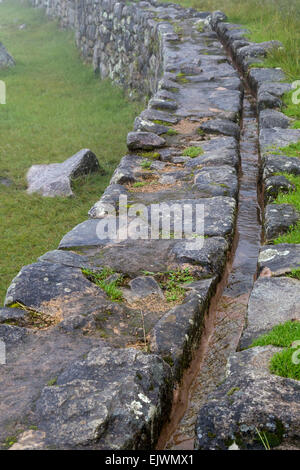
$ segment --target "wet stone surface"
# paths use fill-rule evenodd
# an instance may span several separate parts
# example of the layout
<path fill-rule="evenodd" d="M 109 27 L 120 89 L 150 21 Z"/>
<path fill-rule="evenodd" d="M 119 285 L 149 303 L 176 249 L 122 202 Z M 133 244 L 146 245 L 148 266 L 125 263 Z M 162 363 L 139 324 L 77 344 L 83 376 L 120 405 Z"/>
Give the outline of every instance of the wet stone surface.
<path fill-rule="evenodd" d="M 160 6 L 151 2 L 140 5 L 101 1 L 82 5 L 83 26 L 76 39 L 84 57 L 90 58 L 102 77 L 113 75 L 114 82 L 126 84 L 130 94 L 134 88 L 144 96 L 152 93 L 148 108 L 137 117 L 134 132 L 128 134 L 129 152 L 121 161 L 101 199 L 90 210 L 90 217 L 65 235 L 58 249 L 41 256 L 38 262 L 23 268 L 8 290 L 6 303 L 12 307 L 10 316 L 6 308 L 0 312 L 0 336 L 8 342 L 8 361 L 1 385 L 0 403 L 2 419 L 0 441 L 3 448 L 7 436 L 16 435 L 15 448 L 154 449 L 160 431 L 170 412 L 174 386 L 190 363 L 203 334 L 208 344 L 191 405 L 170 446 L 193 445 L 195 419 L 200 407 L 223 378 L 228 356 L 236 350 L 243 328 L 249 294 L 256 275 L 260 236 L 256 185 L 258 177 L 257 122 L 248 99 L 244 100 L 243 123 L 240 136 L 239 125 L 242 109 L 243 87 L 238 74 L 229 61 L 217 35 L 206 27 L 202 33 L 196 25 L 201 13 L 170 4 Z M 142 222 L 134 234 L 143 232 L 147 237 L 123 237 L 122 227 L 118 226 L 119 238 L 98 236 L 104 224 L 110 222 L 105 208 L 110 203 L 116 211 L 118 224 L 121 220 L 119 196 L 127 196 L 128 222 L 132 223 L 137 215 L 135 203 L 150 205 L 165 203 L 168 208 L 175 204 L 182 210 L 186 204 L 194 210 L 198 204 L 204 206 L 204 233 L 193 223 L 182 231 L 187 238 L 192 229 L 195 240 L 177 239 L 174 233 L 179 214 L 159 216 L 159 238 L 148 239 L 153 217 L 141 217 Z M 224 271 L 233 242 L 236 218 L 238 246 L 227 286 L 215 312 L 212 329 L 205 331 L 209 305 Z M 274 84 L 280 74 L 258 70 L 250 75 L 259 87 L 268 79 L 270 88 L 262 91 L 280 100 L 280 91 Z M 291 130 L 286 140 L 281 131 L 265 128 L 261 135 L 262 143 L 266 148 L 274 137 L 277 145 L 297 137 Z M 104 12 L 115 21 L 104 23 L 112 30 L 104 34 L 103 45 L 99 43 L 88 22 L 92 17 L 102 26 Z M 63 25 L 75 25 L 67 3 Z M 121 44 L 131 52 L 118 57 L 115 44 Z M 247 61 L 255 53 L 251 47 L 239 55 Z M 171 236 L 164 238 L 165 228 L 161 222 L 170 223 Z M 186 155 L 189 147 L 201 147 L 193 156 Z M 240 177 L 239 207 L 237 212 L 238 172 Z M 124 24 L 130 35 L 123 35 Z M 192 220 L 188 214 L 181 222 Z M 213 22 L 221 16 L 215 13 Z"/>
<path fill-rule="evenodd" d="M 300 388 L 299 381 L 271 375 L 268 368 L 268 364 L 271 358 L 279 349 L 272 346 L 258 347 L 231 355 L 227 367 L 226 380 L 210 395 L 207 403 L 201 408 L 196 425 L 196 439 L 195 448 L 200 450 L 217 450 L 238 449 L 245 450 L 264 449 L 263 445 L 258 436 L 257 430 L 265 432 L 268 437 L 268 441 L 271 447 L 286 446 L 292 445 L 299 446 L 299 420 L 300 416 L 299 409 Z"/>

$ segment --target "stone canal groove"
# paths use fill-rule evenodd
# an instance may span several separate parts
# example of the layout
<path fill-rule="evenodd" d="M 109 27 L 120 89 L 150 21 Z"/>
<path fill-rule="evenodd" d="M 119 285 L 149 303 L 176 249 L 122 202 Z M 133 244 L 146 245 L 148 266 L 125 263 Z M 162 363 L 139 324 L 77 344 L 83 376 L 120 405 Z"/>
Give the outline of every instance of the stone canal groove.
<path fill-rule="evenodd" d="M 0 440 L 2 448 L 21 449 L 152 449 L 157 445 L 178 448 L 216 449 L 261 447 L 255 429 L 267 430 L 278 445 L 296 446 L 299 435 L 299 386 L 297 381 L 271 375 L 266 366 L 275 349 L 269 346 L 237 352 L 239 344 L 248 346 L 254 337 L 286 319 L 299 319 L 298 281 L 287 277 L 277 277 L 281 259 L 281 275 L 290 272 L 299 260 L 298 247 L 263 247 L 259 256 L 261 236 L 257 186 L 260 161 L 257 145 L 257 122 L 252 99 L 227 54 L 228 48 L 255 97 L 259 118 L 259 145 L 264 169 L 263 178 L 273 177 L 275 164 L 268 152 L 270 146 L 300 140 L 299 132 L 279 125 L 283 118 L 275 108 L 289 85 L 280 83 L 284 75 L 278 69 L 248 68 L 276 44 L 252 45 L 244 37 L 245 31 L 238 26 L 229 24 L 222 13 L 203 13 L 170 4 L 159 5 L 154 1 L 134 3 L 110 1 L 32 0 L 33 6 L 46 6 L 48 14 L 59 18 L 63 26 L 75 28 L 77 44 L 84 58 L 93 61 L 95 70 L 125 87 L 130 94 L 152 95 L 147 108 L 136 118 L 134 131 L 127 135 L 128 154 L 122 159 L 101 199 L 92 206 L 88 218 L 63 237 L 57 250 L 42 255 L 36 263 L 23 267 L 8 289 L 4 308 L 0 309 L 0 337 L 6 344 L 7 360 L 2 369 L 0 393 Z M 203 249 L 189 250 L 185 239 L 164 238 L 162 229 L 158 239 L 100 239 L 98 233 L 99 221 L 110 223 L 106 208 L 113 206 L 119 218 L 119 196 L 127 197 L 128 219 L 133 221 L 135 204 L 177 206 L 203 204 L 205 217 Z M 181 423 L 172 402 L 191 379 L 189 401 Z M 267 207 L 264 217 L 265 236 L 282 228 L 282 212 L 276 215 Z M 150 220 L 144 219 L 144 228 L 148 234 Z M 264 277 L 255 278 L 261 270 Z M 171 427 L 166 427 L 171 414 Z M 176 221 L 171 219 L 172 231 Z M 278 308 L 280 296 L 283 307 Z"/>

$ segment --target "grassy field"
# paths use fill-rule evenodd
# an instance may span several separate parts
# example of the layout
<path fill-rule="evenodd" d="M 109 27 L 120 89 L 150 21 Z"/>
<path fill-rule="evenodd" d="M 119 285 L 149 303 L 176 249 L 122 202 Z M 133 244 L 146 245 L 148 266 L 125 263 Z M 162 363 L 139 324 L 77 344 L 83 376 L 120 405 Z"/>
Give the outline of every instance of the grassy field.
<path fill-rule="evenodd" d="M 10 188 L 0 185 L 0 213 L 1 227 L 0 262 L 0 305 L 11 279 L 23 265 L 33 262 L 40 255 L 46 251 L 56 248 L 62 236 L 69 230 L 87 217 L 87 211 L 103 192 L 117 163 L 126 150 L 126 134 L 132 127 L 134 118 L 141 108 L 141 104 L 130 102 L 124 97 L 122 91 L 106 81 L 100 82 L 89 67 L 83 64 L 74 43 L 73 33 L 60 30 L 55 22 L 48 20 L 40 9 L 33 9 L 24 2 L 10 0 L 0 4 L 0 39 L 15 58 L 17 65 L 12 70 L 0 70 L 0 80 L 6 81 L 7 93 L 7 105 L 0 105 L 1 142 L 0 147 L 0 176 L 12 179 L 14 183 Z M 101 165 L 105 167 L 107 175 L 89 177 L 75 183 L 75 198 L 45 198 L 27 195 L 25 176 L 28 169 L 32 164 L 61 162 L 82 148 L 89 148 L 97 155 Z M 25 30 L 19 30 L 19 25 L 26 23 Z"/>

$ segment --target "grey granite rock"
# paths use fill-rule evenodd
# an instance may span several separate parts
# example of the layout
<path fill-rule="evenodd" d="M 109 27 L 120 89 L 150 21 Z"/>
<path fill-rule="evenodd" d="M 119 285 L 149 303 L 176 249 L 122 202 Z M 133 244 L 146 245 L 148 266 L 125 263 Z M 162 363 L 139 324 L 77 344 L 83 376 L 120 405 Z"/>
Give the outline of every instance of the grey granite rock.
<path fill-rule="evenodd" d="M 45 262 L 39 262 L 26 266 L 25 265 L 13 280 L 7 291 L 4 305 L 8 306 L 18 302 L 28 307 L 41 311 L 47 311 L 47 303 L 53 300 L 60 298 L 63 304 L 63 299 L 71 296 L 75 297 L 81 293 L 89 292 L 102 298 L 106 295 L 102 291 L 85 278 L 80 269 L 53 263 Z"/>
<path fill-rule="evenodd" d="M 26 315 L 26 311 L 22 309 L 18 308 L 9 308 L 5 307 L 7 308 L 0 308 L 0 323 L 7 323 L 22 320 L 24 319 Z"/>
<path fill-rule="evenodd" d="M 233 354 L 229 359 L 227 367 L 227 378 L 209 397 L 208 401 L 200 410 L 196 425 L 196 437 L 195 448 L 199 450 L 264 450 L 263 445 L 257 432 L 265 432 L 271 447 L 277 447 L 288 448 L 290 444 L 299 448 L 300 443 L 299 436 L 300 408 L 299 404 L 300 396 L 300 386 L 298 381 L 271 375 L 268 369 L 270 359 L 279 349 L 271 346 L 259 347 Z"/>
<path fill-rule="evenodd" d="M 151 350 L 165 358 L 166 361 L 173 366 L 174 374 L 176 380 L 180 380 L 184 369 L 190 364 L 195 346 L 199 343 L 204 325 L 204 317 L 208 307 L 208 303 L 215 290 L 216 282 L 216 277 L 193 283 L 193 288 L 191 288 L 191 293 L 183 304 L 176 306 L 165 314 L 159 321 L 154 328 L 151 334 Z M 186 288 L 189 289 L 189 284 Z"/>
<path fill-rule="evenodd" d="M 116 184 L 121 185 L 126 183 L 135 182 L 140 173 L 141 169 L 140 165 L 142 161 L 142 157 L 134 155 L 126 155 L 121 159 L 120 163 L 114 172 L 110 181 L 110 185 Z"/>
<path fill-rule="evenodd" d="M 249 71 L 248 78 L 249 82 L 254 91 L 256 92 L 259 86 L 267 82 L 278 82 L 282 81 L 285 77 L 285 75 L 281 69 L 269 68 L 253 68 Z"/>
<path fill-rule="evenodd" d="M 114 241 L 110 238 L 101 238 L 97 231 L 98 227 L 99 219 L 89 219 L 74 227 L 74 228 L 63 237 L 59 245 L 59 249 L 66 249 L 75 248 L 83 246 L 104 246 Z"/>
<path fill-rule="evenodd" d="M 277 41 L 267 41 L 269 42 L 256 43 L 252 43 L 249 45 L 239 48 L 236 54 L 236 56 L 239 62 L 243 62 L 243 60 L 250 57 L 253 58 L 261 57 L 265 57 L 270 50 L 275 49 L 283 45 L 281 43 Z"/>
<path fill-rule="evenodd" d="M 153 355 L 146 355 L 134 349 L 117 350 L 106 346 L 91 349 L 86 359 L 76 362 L 62 372 L 57 379 L 56 386 L 48 386 L 43 389 L 36 405 L 35 418 L 39 429 L 47 434 L 44 439 L 46 445 L 61 449 L 79 448 L 90 449 L 130 449 L 134 450 L 150 448 L 154 446 L 161 426 L 169 412 L 172 401 L 172 380 L 170 368 L 162 359 Z"/>
<path fill-rule="evenodd" d="M 260 85 L 258 89 L 257 96 L 257 107 L 259 111 L 261 111 L 270 108 L 281 108 L 282 104 L 281 98 L 285 92 L 289 91 L 291 88 L 290 84 L 277 82 L 267 82 Z"/>
<path fill-rule="evenodd" d="M 287 128 L 289 125 L 291 121 L 286 115 L 278 111 L 271 109 L 263 109 L 259 114 L 259 124 L 260 128 L 275 128 L 273 127 Z"/>
<path fill-rule="evenodd" d="M 215 134 L 223 134 L 228 136 L 232 136 L 238 139 L 240 131 L 239 126 L 235 123 L 231 121 L 223 119 L 214 119 L 216 120 L 211 120 L 207 121 L 202 124 L 201 123 L 200 129 L 204 131 L 205 132 Z"/>
<path fill-rule="evenodd" d="M 241 348 L 246 348 L 259 336 L 269 331 L 279 323 L 283 323 L 289 320 L 300 320 L 300 281 L 290 278 L 281 277 L 277 278 L 268 277 L 264 277 L 257 280 L 251 293 L 248 306 L 247 319 L 247 325 L 243 333 L 240 344 Z"/>
<path fill-rule="evenodd" d="M 13 182 L 13 181 L 8 178 L 2 177 L 0 177 L 0 185 L 2 185 L 8 187 L 12 186 Z"/>
<path fill-rule="evenodd" d="M 127 300 L 131 301 L 140 300 L 152 295 L 155 295 L 164 298 L 162 291 L 159 285 L 155 279 L 151 276 L 140 276 L 130 280 L 129 285 L 130 289 L 123 290 L 125 296 Z"/>
<path fill-rule="evenodd" d="M 127 145 L 130 150 L 137 150 L 142 149 L 147 150 L 151 150 L 165 145 L 165 139 L 164 139 L 153 133 L 149 132 L 130 132 L 127 137 Z"/>
<path fill-rule="evenodd" d="M 291 227 L 297 224 L 300 219 L 300 216 L 296 209 L 290 204 L 268 204 L 265 209 L 264 226 L 265 236 L 267 241 L 269 241 L 288 231 Z"/>
<path fill-rule="evenodd" d="M 261 151 L 264 156 L 267 153 L 272 153 L 273 149 L 283 148 L 287 146 L 292 143 L 297 143 L 300 139 L 300 129 L 284 129 L 276 127 L 271 129 L 267 128 L 260 130 L 259 140 Z"/>
<path fill-rule="evenodd" d="M 94 172 L 103 172 L 95 155 L 89 149 L 83 149 L 62 163 L 43 165 L 33 165 L 29 170 L 27 174 L 28 190 L 26 191 L 30 194 L 37 193 L 43 196 L 51 197 L 60 196 L 72 196 L 73 194 L 71 187 L 72 179 Z"/>
<path fill-rule="evenodd" d="M 227 196 L 231 197 L 236 198 L 238 193 L 238 181 L 237 174 L 235 169 L 228 166 L 213 166 L 204 168 L 195 174 L 194 181 L 194 186 L 199 192 L 202 197 L 213 196 Z"/>
<path fill-rule="evenodd" d="M 95 203 L 90 210 L 88 214 L 92 218 L 100 218 L 104 217 L 107 213 L 109 208 L 108 205 L 115 207 L 118 211 L 119 205 L 120 196 L 127 196 L 128 192 L 122 184 L 111 183 L 105 190 L 100 200 Z M 121 181 L 126 178 L 126 173 L 121 170 L 119 165 L 119 172 L 117 169 L 114 174 L 113 179 Z M 135 179 L 134 173 L 135 175 L 134 169 L 129 171 L 127 174 L 130 181 L 131 181 L 131 174 L 134 181 Z"/>
<path fill-rule="evenodd" d="M 64 265 L 70 267 L 81 268 L 90 267 L 89 261 L 88 261 L 87 257 L 78 254 L 71 251 L 59 250 L 54 250 L 44 254 L 38 258 L 38 261 Z"/>
<path fill-rule="evenodd" d="M 15 65 L 15 61 L 13 58 L 7 51 L 3 44 L 0 41 L 0 68 L 4 68 L 13 66 Z"/>
<path fill-rule="evenodd" d="M 259 255 L 258 262 L 259 268 L 261 272 L 265 268 L 267 268 L 272 276 L 280 276 L 291 272 L 292 270 L 300 268 L 300 245 L 296 244 L 277 244 L 273 246 L 267 245 L 262 247 Z"/>
<path fill-rule="evenodd" d="M 182 263 L 189 263 L 197 265 L 201 267 L 203 273 L 211 275 L 212 274 L 221 275 L 225 266 L 227 250 L 228 250 L 228 243 L 223 237 L 213 237 L 209 238 L 205 238 L 203 242 L 203 248 L 192 249 L 192 241 L 187 242 L 183 240 L 176 243 L 171 252 L 175 255 L 176 259 Z"/>
<path fill-rule="evenodd" d="M 290 157 L 278 155 L 265 155 L 263 165 L 264 169 L 263 170 L 264 179 L 276 173 L 283 172 L 297 176 L 300 175 L 300 160 L 295 157 Z"/>
<path fill-rule="evenodd" d="M 158 135 L 165 134 L 168 130 L 169 128 L 163 125 L 157 124 L 154 122 L 150 120 L 146 120 L 141 118 L 142 117 L 138 117 L 135 119 L 134 126 L 134 131 L 141 131 L 150 132 L 154 133 Z"/>

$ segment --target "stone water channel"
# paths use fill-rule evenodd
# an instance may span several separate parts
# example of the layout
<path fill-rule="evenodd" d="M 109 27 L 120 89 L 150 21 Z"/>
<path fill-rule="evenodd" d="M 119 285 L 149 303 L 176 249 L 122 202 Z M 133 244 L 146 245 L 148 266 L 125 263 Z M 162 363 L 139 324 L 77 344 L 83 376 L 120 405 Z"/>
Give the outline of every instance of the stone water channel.
<path fill-rule="evenodd" d="M 236 239 L 232 261 L 228 261 L 229 267 L 220 288 L 222 293 L 215 306 L 211 309 L 207 335 L 203 339 L 204 347 L 202 346 L 198 360 L 193 366 L 196 371 L 193 382 L 189 388 L 188 393 L 184 393 L 180 399 L 182 403 L 175 405 L 171 421 L 162 433 L 158 448 L 178 450 L 194 448 L 195 424 L 199 410 L 205 403 L 209 394 L 224 380 L 227 361 L 230 354 L 236 351 L 245 324 L 249 297 L 257 274 L 258 259 L 261 243 L 261 217 L 259 181 L 259 173 L 260 161 L 258 149 L 257 122 L 255 104 L 252 96 L 245 90 L 242 115 L 240 145 L 240 159 L 238 211 L 236 229 Z M 178 418 L 184 409 L 184 414 L 179 422 Z M 181 411 L 177 412 L 176 405 Z"/>

